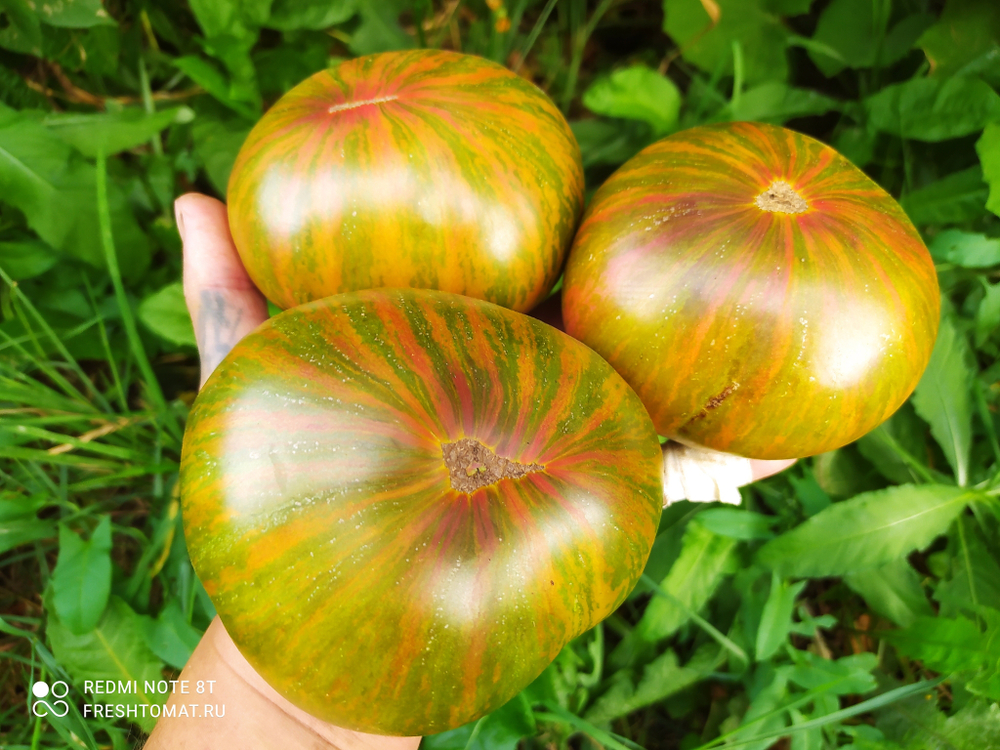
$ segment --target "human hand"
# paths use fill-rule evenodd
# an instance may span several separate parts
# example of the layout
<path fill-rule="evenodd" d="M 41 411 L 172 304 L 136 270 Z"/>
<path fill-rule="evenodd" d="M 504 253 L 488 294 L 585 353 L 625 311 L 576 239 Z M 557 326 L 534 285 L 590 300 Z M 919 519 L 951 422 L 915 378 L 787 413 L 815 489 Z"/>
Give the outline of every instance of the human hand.
<path fill-rule="evenodd" d="M 145 746 L 146 750 L 176 750 L 191 748 L 230 748 L 295 750 L 299 748 L 351 750 L 415 750 L 421 738 L 384 737 L 351 731 L 318 720 L 285 700 L 262 679 L 236 648 L 220 619 L 216 616 L 179 677 L 194 686 L 200 681 L 214 681 L 211 695 L 172 695 L 167 704 L 209 703 L 224 710 L 224 717 L 206 716 L 193 709 L 189 717 L 161 718 Z M 175 202 L 177 225 L 183 241 L 183 269 L 185 298 L 194 325 L 201 362 L 201 385 L 234 345 L 268 317 L 267 304 L 246 273 L 231 238 L 225 205 L 213 198 L 189 193 Z"/>

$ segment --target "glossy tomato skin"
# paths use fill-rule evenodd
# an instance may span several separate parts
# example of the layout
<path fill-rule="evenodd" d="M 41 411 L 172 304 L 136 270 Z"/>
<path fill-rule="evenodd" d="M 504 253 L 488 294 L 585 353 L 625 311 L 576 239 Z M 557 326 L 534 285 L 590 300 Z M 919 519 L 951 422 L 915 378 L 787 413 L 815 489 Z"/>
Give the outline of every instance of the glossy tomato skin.
<path fill-rule="evenodd" d="M 612 613 L 638 581 L 655 536 L 662 503 L 660 447 L 651 421 L 636 395 L 606 362 L 577 341 L 536 320 L 485 302 L 427 290 L 371 290 L 340 295 L 283 312 L 241 341 L 213 374 L 194 404 L 184 437 L 181 473 L 183 521 L 192 561 L 230 635 L 246 658 L 278 692 L 311 714 L 340 726 L 380 734 L 414 735 L 444 731 L 498 708 L 533 680 L 569 640 Z M 466 493 L 454 489 L 443 457 L 446 445 L 472 437 L 499 455 L 534 470 Z"/>
<path fill-rule="evenodd" d="M 382 287 L 434 288 L 483 299 L 524 312 L 541 300 L 557 279 L 583 207 L 583 176 L 579 147 L 563 116 L 540 89 L 500 65 L 474 56 L 424 49 L 380 54 L 354 59 L 314 75 L 284 95 L 254 127 L 238 155 L 228 187 L 229 220 L 234 241 L 251 278 L 269 299 L 284 308 L 345 291 Z"/>
<path fill-rule="evenodd" d="M 623 166 L 597 192 L 584 217 L 567 264 L 562 298 L 566 330 L 605 357 L 635 389 L 649 410 L 659 433 L 688 443 L 754 458 L 771 459 L 802 457 L 830 450 L 860 437 L 890 416 L 912 392 L 929 360 L 939 321 L 939 290 L 933 262 L 914 227 L 895 201 L 845 158 L 818 141 L 783 128 L 755 123 L 731 123 L 687 129 L 652 145 Z M 776 190 L 786 196 L 777 206 L 760 197 Z"/>

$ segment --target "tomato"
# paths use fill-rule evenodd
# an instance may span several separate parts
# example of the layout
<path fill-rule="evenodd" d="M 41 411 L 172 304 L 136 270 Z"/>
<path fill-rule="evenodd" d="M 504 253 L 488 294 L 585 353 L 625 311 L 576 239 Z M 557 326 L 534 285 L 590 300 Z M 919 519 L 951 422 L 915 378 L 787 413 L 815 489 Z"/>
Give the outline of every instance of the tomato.
<path fill-rule="evenodd" d="M 812 138 L 773 125 L 729 123 L 692 128 L 654 143 L 623 166 L 594 195 L 572 247 L 565 274 L 562 304 L 566 330 L 606 358 L 638 392 L 660 434 L 691 444 L 760 459 L 796 458 L 827 451 L 857 439 L 889 417 L 914 389 L 930 357 L 939 321 L 939 289 L 932 259 L 917 232 L 896 201 L 844 157 Z"/>
<path fill-rule="evenodd" d="M 661 451 L 652 422 L 636 395 L 605 361 L 574 339 L 534 319 L 483 301 L 427 290 L 371 290 L 335 296 L 278 314 L 239 343 L 209 379 L 191 410 L 183 446 L 181 473 L 183 521 L 191 559 L 235 644 L 257 671 L 281 694 L 311 714 L 340 726 L 383 734 L 412 735 L 438 732 L 469 722 L 504 704 L 534 679 L 568 642 L 614 611 L 640 577 L 653 542 L 662 506 Z"/>
<path fill-rule="evenodd" d="M 563 116 L 540 89 L 498 64 L 474 56 L 424 49 L 365 56 L 315 74 L 282 97 L 255 126 L 238 155 L 228 186 L 229 219 L 234 241 L 253 282 L 282 309 L 339 292 L 378 287 L 418 287 L 452 291 L 526 312 L 544 297 L 557 279 L 583 207 L 583 176 L 579 147 Z"/>

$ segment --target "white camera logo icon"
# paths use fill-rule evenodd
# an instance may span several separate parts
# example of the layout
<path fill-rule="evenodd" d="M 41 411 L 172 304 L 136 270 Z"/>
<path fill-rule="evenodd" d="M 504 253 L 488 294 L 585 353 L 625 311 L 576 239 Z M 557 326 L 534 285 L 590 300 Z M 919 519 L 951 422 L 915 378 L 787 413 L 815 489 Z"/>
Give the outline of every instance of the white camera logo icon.
<path fill-rule="evenodd" d="M 36 717 L 44 717 L 50 715 L 61 718 L 67 715 L 69 711 L 69 705 L 64 699 L 69 693 L 69 685 L 63 681 L 56 681 L 51 686 L 43 681 L 38 681 L 33 684 L 31 691 L 36 699 L 32 705 L 32 711 Z M 54 700 L 51 705 L 46 699 L 51 695 Z"/>

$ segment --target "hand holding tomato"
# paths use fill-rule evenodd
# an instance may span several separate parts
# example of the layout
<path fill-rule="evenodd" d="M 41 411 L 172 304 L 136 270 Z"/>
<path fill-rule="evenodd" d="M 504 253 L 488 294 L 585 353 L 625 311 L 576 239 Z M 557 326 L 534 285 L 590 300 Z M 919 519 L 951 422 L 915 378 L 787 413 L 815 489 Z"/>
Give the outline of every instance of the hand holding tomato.
<path fill-rule="evenodd" d="M 419 738 L 373 736 L 347 730 L 318 720 L 284 700 L 257 674 L 238 651 L 218 617 L 212 623 L 180 676 L 194 686 L 199 681 L 213 681 L 212 695 L 173 695 L 168 703 L 209 703 L 225 708 L 225 717 L 201 717 L 161 719 L 145 747 L 149 750 L 184 747 L 243 747 L 259 749 L 338 748 L 345 750 L 407 750 L 419 746 Z M 266 301 L 247 276 L 231 238 L 224 204 L 208 196 L 189 194 L 176 201 L 177 226 L 184 243 L 184 291 L 195 330 L 202 363 L 202 384 L 225 356 L 231 347 L 268 317 Z"/>

